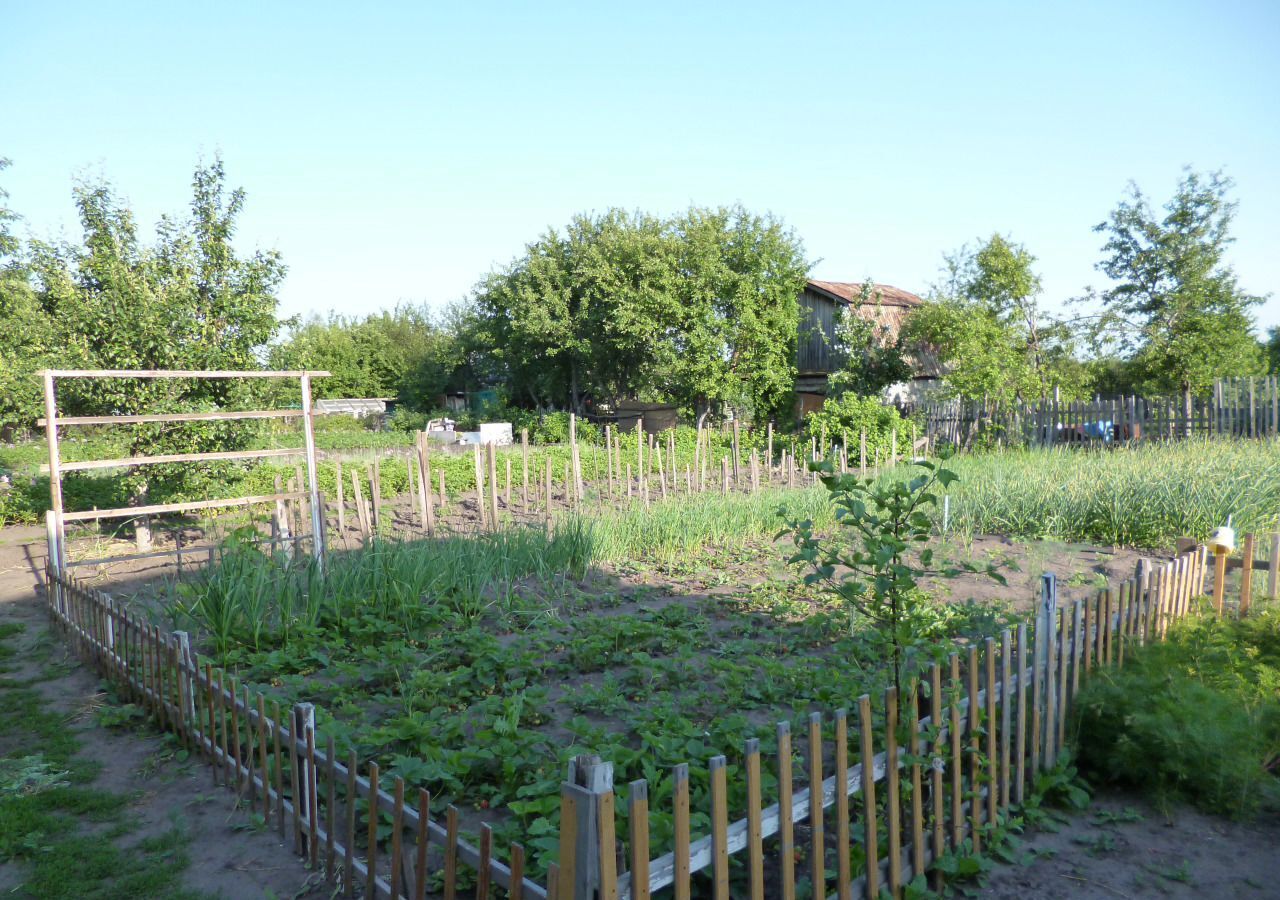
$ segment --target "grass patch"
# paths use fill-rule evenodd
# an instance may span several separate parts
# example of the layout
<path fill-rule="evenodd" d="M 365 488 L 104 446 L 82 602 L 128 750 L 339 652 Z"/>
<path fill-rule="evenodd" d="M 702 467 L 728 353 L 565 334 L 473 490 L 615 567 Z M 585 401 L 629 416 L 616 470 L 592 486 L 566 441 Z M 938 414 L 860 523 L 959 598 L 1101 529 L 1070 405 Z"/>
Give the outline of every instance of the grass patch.
<path fill-rule="evenodd" d="M 189 863 L 185 851 L 189 837 L 179 829 L 128 844 L 123 840 L 135 827 L 129 813 L 134 797 L 93 787 L 100 765 L 77 756 L 81 745 L 65 714 L 55 712 L 33 686 L 47 676 L 47 671 L 30 681 L 0 680 L 0 863 L 20 865 L 23 882 L 15 890 L 15 895 L 65 899 L 125 900 L 138 897 L 184 898 L 200 896 L 181 887 L 182 874 Z M 6 642 L 22 631 L 21 625 L 0 627 L 0 642 Z M 0 650 L 13 652 L 10 643 L 0 643 Z"/>
<path fill-rule="evenodd" d="M 1244 819 L 1266 809 L 1280 808 L 1280 608 L 1275 607 L 1242 621 L 1215 618 L 1211 613 L 1175 624 L 1166 641 L 1135 650 L 1122 669 L 1097 671 L 1080 695 L 1076 716 L 1081 765 L 1091 777 L 1147 791 L 1160 803 L 1185 800 L 1208 812 Z"/>
<path fill-rule="evenodd" d="M 1204 538 L 1231 515 L 1237 533 L 1272 531 L 1280 526 L 1280 456 L 1273 442 L 1217 438 L 1100 449 L 1065 447 L 967 455 L 954 458 L 948 465 L 960 475 L 960 482 L 951 489 L 951 530 L 974 534 L 992 534 L 1166 549 L 1181 535 Z"/>

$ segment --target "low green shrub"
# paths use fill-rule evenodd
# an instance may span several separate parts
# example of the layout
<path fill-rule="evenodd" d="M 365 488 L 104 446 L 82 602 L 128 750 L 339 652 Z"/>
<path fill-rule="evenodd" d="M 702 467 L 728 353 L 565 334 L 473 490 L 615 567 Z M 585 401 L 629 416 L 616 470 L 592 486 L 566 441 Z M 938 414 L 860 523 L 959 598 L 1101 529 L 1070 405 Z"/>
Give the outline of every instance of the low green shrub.
<path fill-rule="evenodd" d="M 1160 803 L 1183 799 L 1209 812 L 1245 819 L 1267 808 L 1280 808 L 1280 608 L 1239 622 L 1206 615 L 1174 625 L 1166 641 L 1135 650 L 1122 669 L 1097 671 L 1081 693 L 1075 712 L 1081 767 L 1090 778 L 1150 792 Z"/>

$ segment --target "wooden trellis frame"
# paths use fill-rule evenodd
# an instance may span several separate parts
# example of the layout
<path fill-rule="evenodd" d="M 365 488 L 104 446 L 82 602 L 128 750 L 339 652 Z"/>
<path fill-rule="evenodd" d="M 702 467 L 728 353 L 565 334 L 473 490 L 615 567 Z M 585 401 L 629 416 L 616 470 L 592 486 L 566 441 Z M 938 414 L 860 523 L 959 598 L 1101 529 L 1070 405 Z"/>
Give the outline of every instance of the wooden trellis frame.
<path fill-rule="evenodd" d="M 45 417 L 37 423 L 45 428 L 49 461 L 42 469 L 50 475 L 51 508 L 47 520 L 50 565 L 60 574 L 68 570 L 65 529 L 66 522 L 106 519 L 122 519 L 172 512 L 183 512 L 308 498 L 310 507 L 313 555 L 323 571 L 325 547 L 325 525 L 322 501 L 318 487 L 311 392 L 311 378 L 329 376 L 328 371 L 136 370 L 48 370 L 37 373 L 43 378 Z M 167 503 L 89 511 L 65 511 L 62 480 L 63 472 L 187 462 L 273 458 L 305 456 L 307 484 L 301 490 L 264 495 Z M 299 381 L 301 402 L 300 409 L 229 411 L 92 416 L 58 416 L 56 380 L 73 378 L 198 379 L 285 378 Z M 274 419 L 302 418 L 305 444 L 301 447 L 259 450 L 200 452 L 92 460 L 64 463 L 61 458 L 58 428 L 68 426 Z M 116 562 L 160 555 L 152 553 L 106 559 L 99 562 Z"/>

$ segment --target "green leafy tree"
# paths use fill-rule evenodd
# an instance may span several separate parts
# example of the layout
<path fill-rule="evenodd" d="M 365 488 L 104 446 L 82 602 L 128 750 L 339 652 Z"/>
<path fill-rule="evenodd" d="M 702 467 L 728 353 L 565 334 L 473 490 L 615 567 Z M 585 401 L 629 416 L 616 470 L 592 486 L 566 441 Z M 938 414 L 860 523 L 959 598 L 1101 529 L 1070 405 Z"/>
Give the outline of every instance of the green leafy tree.
<path fill-rule="evenodd" d="M 7 206 L 8 193 L 0 187 L 0 334 L 3 338 L 0 342 L 0 432 L 31 428 L 43 411 L 41 389 L 34 372 L 47 366 L 57 345 L 53 322 L 39 302 L 31 282 L 31 275 L 20 240 L 11 230 L 20 217 Z M 9 160 L 0 158 L 0 173 L 10 165 Z"/>
<path fill-rule="evenodd" d="M 506 378 L 514 402 L 535 407 L 567 406 L 582 413 L 591 401 L 614 404 L 625 398 L 671 398 L 698 411 L 725 402 L 758 412 L 782 409 L 792 388 L 798 299 L 807 269 L 798 240 L 778 222 L 736 208 L 714 210 L 694 209 L 669 220 L 614 209 L 597 216 L 577 216 L 563 232 L 551 231 L 527 247 L 523 257 L 485 279 L 477 289 L 474 338 L 493 370 Z"/>
<path fill-rule="evenodd" d="M 1238 204 L 1228 199 L 1233 182 L 1218 171 L 1204 176 L 1188 169 L 1160 215 L 1135 185 L 1096 231 L 1106 236 L 1100 270 L 1116 283 L 1096 297 L 1104 307 L 1092 330 L 1114 333 L 1150 388 L 1181 392 L 1189 415 L 1192 395 L 1209 390 L 1215 377 L 1260 373 L 1263 364 L 1253 332 L 1253 308 L 1262 300 L 1241 290 L 1234 272 L 1224 260 Z"/>
<path fill-rule="evenodd" d="M 139 239 L 134 217 L 107 182 L 79 183 L 73 191 L 84 234 L 82 245 L 31 243 L 31 264 L 37 301 L 55 324 L 60 365 L 134 369 L 259 369 L 263 347 L 278 331 L 276 291 L 286 269 L 274 250 L 240 256 L 233 246 L 236 222 L 246 199 L 242 189 L 228 190 L 221 159 L 195 169 L 189 213 L 179 218 L 164 217 L 158 225 L 155 245 L 146 247 Z M 255 388 L 236 381 L 197 379 L 73 379 L 59 383 L 59 409 L 82 414 L 201 411 L 253 403 Z M 252 426 L 230 422 L 130 426 L 130 452 L 144 454 L 234 449 L 245 444 Z M 218 484 L 221 467 L 207 464 L 162 466 L 138 471 L 130 476 L 135 499 L 157 486 L 173 491 Z"/>
<path fill-rule="evenodd" d="M 673 219 L 667 227 L 676 249 L 676 270 L 667 280 L 672 286 L 672 301 L 666 305 L 665 330 L 669 345 L 662 354 L 670 361 L 665 390 L 685 407 L 700 412 L 726 403 L 760 418 L 783 414 L 793 398 L 800 297 L 809 269 L 800 240 L 792 231 L 770 216 L 757 216 L 737 206 L 712 210 L 695 208 Z"/>
<path fill-rule="evenodd" d="M 835 354 L 840 361 L 840 368 L 829 377 L 829 390 L 833 396 L 847 391 L 863 397 L 874 397 L 891 385 L 906 381 L 912 377 L 912 368 L 905 356 L 899 336 L 894 334 L 882 313 L 882 297 L 872 280 L 863 285 L 857 302 L 845 308 L 840 314 L 836 324 Z"/>
<path fill-rule="evenodd" d="M 1000 403 L 1044 397 L 1057 389 L 1063 398 L 1074 398 L 1084 392 L 1088 374 L 1075 357 L 1072 334 L 1065 324 L 1048 316 L 1041 306 L 1042 281 L 1033 268 L 1036 258 L 1024 247 L 997 233 L 975 250 L 965 247 L 945 258 L 944 281 L 932 291 L 932 304 L 909 317 L 906 332 L 909 338 L 935 348 L 948 370 L 946 382 L 952 394 L 971 399 L 981 398 Z"/>
<path fill-rule="evenodd" d="M 1280 374 L 1280 326 L 1272 326 L 1268 331 L 1268 337 L 1263 346 L 1263 352 L 1265 356 L 1268 374 Z"/>
<path fill-rule="evenodd" d="M 445 390 L 460 360 L 456 337 L 424 308 L 401 305 L 390 311 L 377 312 L 356 320 L 332 315 L 327 319 L 312 318 L 294 327 L 285 341 L 271 348 L 269 359 L 274 367 L 285 369 L 313 369 L 330 371 L 331 376 L 316 382 L 316 397 L 395 397 L 406 407 L 423 410 L 433 407 L 436 397 Z"/>
<path fill-rule="evenodd" d="M 960 477 L 945 466 L 945 458 L 940 464 L 924 461 L 913 463 L 920 473 L 907 479 L 884 479 L 837 474 L 829 461 L 809 466 L 819 473 L 833 505 L 840 534 L 830 537 L 816 535 L 811 520 L 788 520 L 787 529 L 797 550 L 788 561 L 810 567 L 804 582 L 819 585 L 842 600 L 850 614 L 851 629 L 867 621 L 890 655 L 895 684 L 901 693 L 903 671 L 928 636 L 933 602 L 919 587 L 920 580 L 929 576 L 949 578 L 978 569 L 970 564 L 938 560 L 929 544 L 934 538 L 933 511 L 939 503 L 938 488 L 945 490 Z M 1004 583 L 993 563 L 988 565 L 985 574 Z"/>

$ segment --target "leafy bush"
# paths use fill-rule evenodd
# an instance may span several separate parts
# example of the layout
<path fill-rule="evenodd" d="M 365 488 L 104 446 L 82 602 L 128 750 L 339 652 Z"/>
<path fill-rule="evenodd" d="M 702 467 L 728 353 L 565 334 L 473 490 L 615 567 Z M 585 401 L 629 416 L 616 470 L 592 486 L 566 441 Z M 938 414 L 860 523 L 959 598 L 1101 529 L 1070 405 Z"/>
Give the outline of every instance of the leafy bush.
<path fill-rule="evenodd" d="M 868 465 L 873 464 L 877 450 L 882 458 L 889 456 L 893 433 L 897 433 L 897 453 L 902 454 L 909 453 L 911 438 L 911 423 L 900 415 L 896 408 L 884 405 L 877 397 L 862 397 L 850 391 L 837 396 L 828 397 L 821 410 L 809 413 L 806 419 L 803 437 L 806 442 L 812 437 L 822 439 L 824 428 L 828 442 L 840 442 L 847 436 L 851 459 L 856 460 L 860 449 L 860 435 L 866 430 Z"/>
<path fill-rule="evenodd" d="M 1184 799 L 1207 811 L 1243 819 L 1280 804 L 1280 630 L 1280 610 L 1274 609 L 1243 621 L 1219 619 L 1210 615 L 1174 625 L 1166 641 L 1137 649 L 1121 669 L 1095 673 L 1080 696 L 1075 715 L 1082 767 L 1090 777 L 1152 792 L 1159 802 Z"/>
<path fill-rule="evenodd" d="M 313 417 L 313 429 L 316 434 L 347 433 L 363 433 L 369 431 L 369 420 L 358 418 L 345 414 L 326 414 Z"/>

